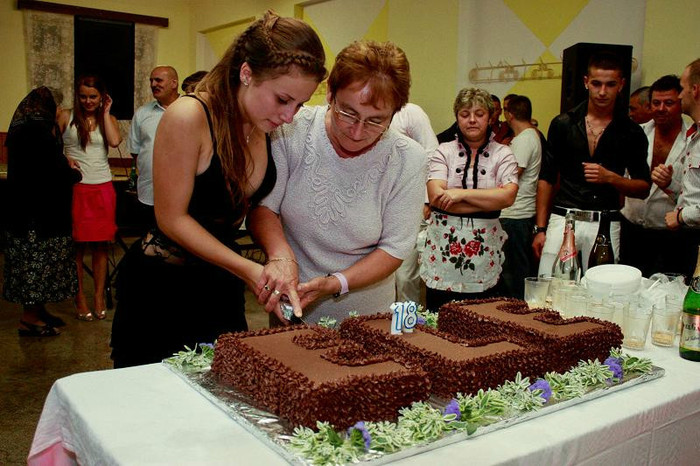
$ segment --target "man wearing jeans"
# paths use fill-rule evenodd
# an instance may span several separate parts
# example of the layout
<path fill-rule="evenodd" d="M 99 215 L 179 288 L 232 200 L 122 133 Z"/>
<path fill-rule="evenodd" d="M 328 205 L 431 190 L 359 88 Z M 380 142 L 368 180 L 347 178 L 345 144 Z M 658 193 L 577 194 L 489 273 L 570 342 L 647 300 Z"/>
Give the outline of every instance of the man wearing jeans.
<path fill-rule="evenodd" d="M 550 275 L 554 261 L 563 241 L 564 217 L 569 210 L 575 213 L 576 247 L 582 254 L 582 270 L 586 270 L 588 257 L 597 233 L 601 211 L 609 211 L 612 221 L 611 234 L 615 255 L 619 257 L 620 214 L 621 196 L 645 199 L 650 192 L 650 173 L 646 160 L 648 141 L 640 126 L 629 119 L 625 109 L 615 111 L 615 102 L 625 83 L 619 58 L 609 53 L 600 53 L 590 58 L 584 84 L 588 92 L 588 100 L 556 117 L 551 123 L 548 136 L 549 150 L 543 159 L 538 183 L 535 234 L 533 245 L 535 256 L 540 258 L 539 275 Z M 629 172 L 629 178 L 625 177 L 625 171 Z"/>

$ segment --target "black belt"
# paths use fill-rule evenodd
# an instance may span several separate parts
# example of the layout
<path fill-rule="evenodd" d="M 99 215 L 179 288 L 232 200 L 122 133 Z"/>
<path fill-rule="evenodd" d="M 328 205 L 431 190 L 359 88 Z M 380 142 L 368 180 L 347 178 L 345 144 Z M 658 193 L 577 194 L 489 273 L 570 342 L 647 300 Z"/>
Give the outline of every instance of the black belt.
<path fill-rule="evenodd" d="M 601 212 L 606 212 L 611 221 L 620 221 L 622 216 L 618 210 L 610 210 L 600 211 L 588 210 L 570 209 L 557 206 L 554 206 L 551 213 L 563 216 L 565 216 L 570 212 L 573 212 L 575 221 L 594 222 L 599 222 Z"/>
<path fill-rule="evenodd" d="M 431 206 L 431 210 L 442 214 L 449 215 L 455 217 L 465 218 L 486 219 L 496 219 L 500 217 L 501 210 L 492 211 L 478 212 L 466 214 L 448 212 Z"/>

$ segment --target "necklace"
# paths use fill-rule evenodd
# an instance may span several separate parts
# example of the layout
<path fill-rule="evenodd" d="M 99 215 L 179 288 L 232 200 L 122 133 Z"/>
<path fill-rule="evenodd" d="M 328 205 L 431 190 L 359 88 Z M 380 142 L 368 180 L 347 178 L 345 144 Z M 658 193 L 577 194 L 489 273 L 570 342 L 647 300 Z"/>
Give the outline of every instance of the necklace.
<path fill-rule="evenodd" d="M 586 115 L 585 120 L 588 134 L 590 134 L 593 138 L 593 150 L 595 151 L 599 139 L 607 127 L 609 123 L 604 125 L 597 133 L 593 130 L 593 126 Z"/>
<path fill-rule="evenodd" d="M 246 145 L 250 144 L 249 143 L 250 138 L 255 131 L 256 129 L 256 125 L 255 127 L 254 124 L 252 129 L 246 137 Z"/>

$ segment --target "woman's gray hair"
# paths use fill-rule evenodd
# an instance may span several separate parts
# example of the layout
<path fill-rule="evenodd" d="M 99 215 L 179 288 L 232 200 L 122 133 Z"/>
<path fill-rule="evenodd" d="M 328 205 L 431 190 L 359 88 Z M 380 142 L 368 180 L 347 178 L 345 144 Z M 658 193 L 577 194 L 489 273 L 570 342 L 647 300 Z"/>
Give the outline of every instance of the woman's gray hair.
<path fill-rule="evenodd" d="M 493 115 L 494 109 L 494 105 L 490 93 L 482 89 L 476 88 L 465 88 L 460 90 L 455 100 L 453 108 L 455 116 L 456 117 L 460 110 L 464 108 L 470 108 L 475 106 L 484 108 L 488 110 L 489 116 Z"/>

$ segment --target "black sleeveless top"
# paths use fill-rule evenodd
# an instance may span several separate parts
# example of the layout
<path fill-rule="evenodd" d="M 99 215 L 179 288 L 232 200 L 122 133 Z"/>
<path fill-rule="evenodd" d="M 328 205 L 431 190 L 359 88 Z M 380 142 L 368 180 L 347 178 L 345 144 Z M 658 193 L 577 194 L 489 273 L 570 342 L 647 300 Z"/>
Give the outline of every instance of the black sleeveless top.
<path fill-rule="evenodd" d="M 189 214 L 208 231 L 225 244 L 230 245 L 235 237 L 242 220 L 241 216 L 245 206 L 241 205 L 234 205 L 227 187 L 225 178 L 218 152 L 210 114 L 206 103 L 194 95 L 185 95 L 197 100 L 201 103 L 206 115 L 214 152 L 209 167 L 202 173 L 196 176 L 188 210 Z M 271 191 L 275 184 L 277 175 L 275 165 L 271 153 L 271 140 L 266 134 L 267 168 L 261 184 L 248 200 L 251 206 L 256 205 Z"/>

